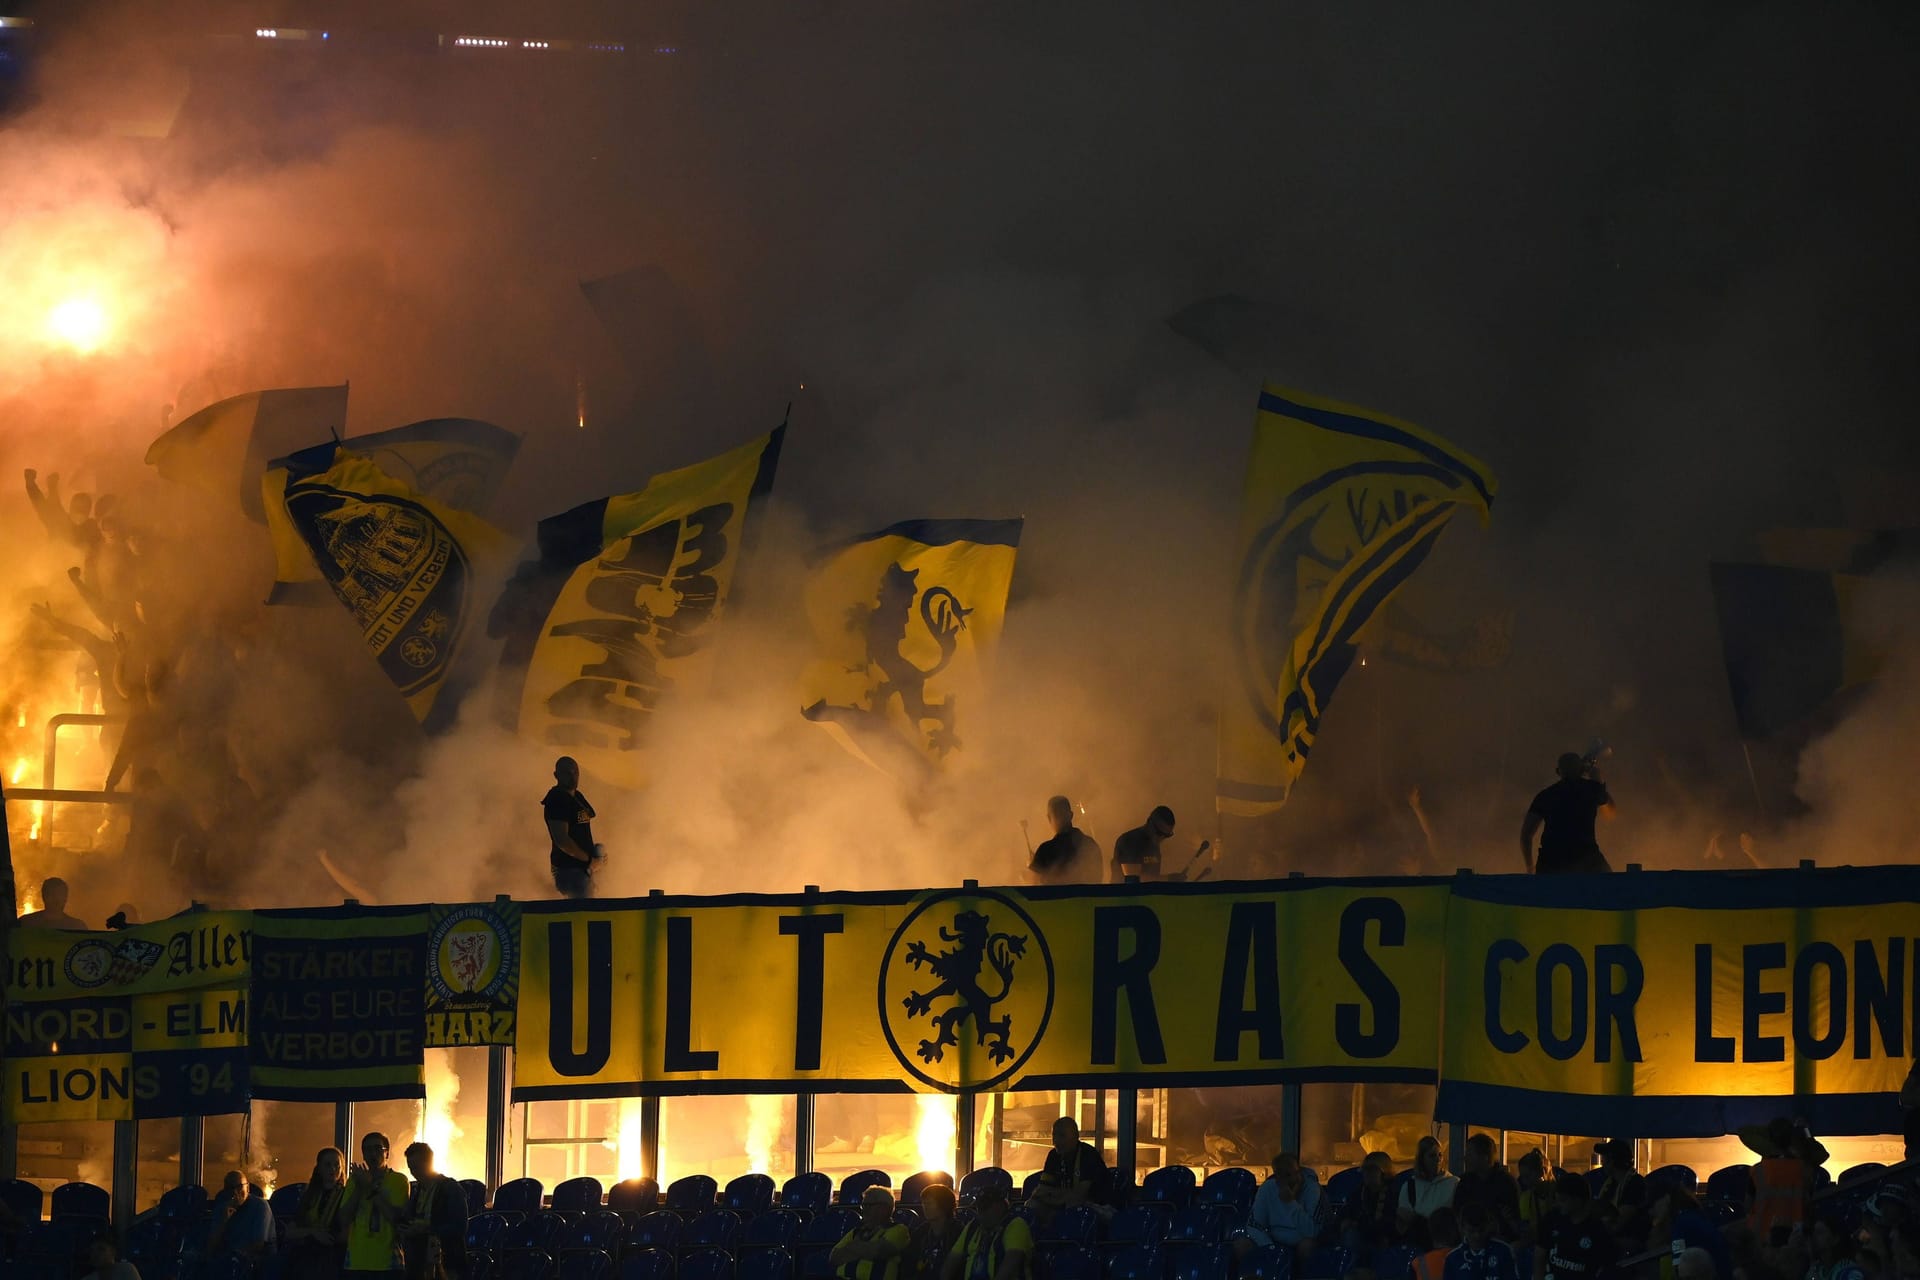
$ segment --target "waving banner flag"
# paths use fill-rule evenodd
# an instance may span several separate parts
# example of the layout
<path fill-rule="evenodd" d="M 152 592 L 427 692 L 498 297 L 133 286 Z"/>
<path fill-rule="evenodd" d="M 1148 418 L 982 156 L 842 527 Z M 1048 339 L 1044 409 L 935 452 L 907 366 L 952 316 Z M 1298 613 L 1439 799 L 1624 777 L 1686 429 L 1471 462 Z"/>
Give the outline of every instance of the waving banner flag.
<path fill-rule="evenodd" d="M 417 719 L 427 724 L 443 685 L 455 666 L 472 617 L 511 555 L 512 541 L 482 519 L 426 498 L 379 468 L 370 458 L 331 443 L 285 458 L 286 480 L 281 493 L 285 516 L 336 597 L 352 612 L 376 661 L 409 703 Z"/>
<path fill-rule="evenodd" d="M 1484 465 L 1430 432 L 1371 412 L 1268 385 L 1261 394 L 1247 480 L 1233 613 L 1237 681 L 1225 700 L 1221 720 L 1217 806 L 1221 812 L 1254 817 L 1281 807 L 1304 768 L 1333 692 L 1358 653 L 1357 634 L 1429 555 L 1450 518 L 1463 506 L 1487 518 L 1497 483 Z"/>
<path fill-rule="evenodd" d="M 268 460 L 317 439 L 338 438 L 344 427 L 349 387 L 345 385 L 247 392 L 213 404 L 175 425 L 151 444 L 145 460 L 169 480 L 194 486 L 221 499 L 236 498 L 247 517 L 257 522 L 265 521 L 260 484 Z"/>
<path fill-rule="evenodd" d="M 539 559 L 522 564 L 490 617 L 489 633 L 506 641 L 501 663 L 521 679 L 502 683 L 503 718 L 525 737 L 575 756 L 584 770 L 621 787 L 639 787 L 647 775 L 646 727 L 660 699 L 675 687 L 702 682 L 711 670 L 711 642 L 735 575 L 753 501 L 770 491 L 785 425 L 738 448 L 687 468 L 655 476 L 642 491 L 595 500 L 539 524 Z"/>
<path fill-rule="evenodd" d="M 802 715 L 828 729 L 854 755 L 888 773 L 903 774 L 934 768 L 964 743 L 964 717 L 973 706 L 1001 634 L 1022 520 L 911 520 L 857 539 L 824 557 L 815 569 L 806 594 L 807 611 L 817 637 L 819 656 L 805 672 Z"/>
<path fill-rule="evenodd" d="M 368 457 L 383 473 L 412 489 L 419 496 L 461 511 L 481 513 L 489 507 L 517 452 L 521 437 L 491 424 L 459 417 L 425 420 L 392 430 L 340 441 L 340 448 Z M 327 588 L 304 542 L 288 517 L 283 499 L 291 458 L 280 458 L 268 464 L 261 485 L 266 520 L 276 555 L 276 580 L 267 601 L 274 604 L 313 604 L 328 598 Z"/>
<path fill-rule="evenodd" d="M 1855 599 L 1867 579 L 1862 576 L 1772 565 L 1713 563 L 1710 571 L 1725 665 L 1741 736 L 1756 740 L 1805 722 L 1843 691 L 1865 683 L 1876 673 L 1881 656 L 1874 651 L 1856 616 Z"/>

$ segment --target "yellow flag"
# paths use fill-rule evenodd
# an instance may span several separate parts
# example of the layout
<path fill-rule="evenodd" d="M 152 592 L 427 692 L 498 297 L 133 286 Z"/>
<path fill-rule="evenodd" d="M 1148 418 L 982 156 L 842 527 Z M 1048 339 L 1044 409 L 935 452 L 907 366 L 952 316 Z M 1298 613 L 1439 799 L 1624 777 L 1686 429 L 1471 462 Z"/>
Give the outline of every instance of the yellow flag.
<path fill-rule="evenodd" d="M 237 500 L 243 512 L 255 522 L 263 521 L 261 478 L 269 460 L 315 440 L 337 439 L 344 427 L 348 388 L 341 386 L 281 389 L 246 393 L 210 405 L 173 426 L 150 445 L 145 460 L 169 480 L 190 485 L 223 499 Z"/>
<path fill-rule="evenodd" d="M 371 458 L 334 445 L 296 455 L 283 490 L 282 504 L 288 526 L 301 538 L 330 588 L 359 624 L 369 650 L 421 722 L 428 723 L 447 678 L 453 673 L 470 623 L 511 554 L 513 542 L 484 520 L 428 499 L 382 471 Z"/>
<path fill-rule="evenodd" d="M 483 512 L 491 502 L 518 450 L 520 437 L 494 425 L 476 420 L 448 418 L 425 420 L 387 431 L 340 441 L 338 446 L 370 458 L 382 472 L 411 488 L 420 497 L 461 511 Z M 283 497 L 289 472 L 320 470 L 330 463 L 334 443 L 316 446 L 324 455 L 308 450 L 269 462 L 261 484 L 265 517 L 276 558 L 276 580 L 266 602 L 273 604 L 307 604 L 325 601 L 328 591 L 303 541 L 287 516 Z M 311 456 L 324 457 L 317 468 L 304 460 Z"/>
<path fill-rule="evenodd" d="M 1356 635 L 1430 553 L 1446 523 L 1463 506 L 1487 518 L 1497 484 L 1486 466 L 1430 432 L 1371 412 L 1268 385 L 1261 394 L 1247 478 L 1233 611 L 1236 680 L 1226 695 L 1221 717 L 1217 806 L 1221 812 L 1253 817 L 1280 808 L 1302 771 L 1335 688 L 1357 654 Z"/>
<path fill-rule="evenodd" d="M 1022 520 L 920 520 L 905 522 L 855 540 L 822 559 L 809 582 L 805 604 L 818 642 L 818 657 L 805 671 L 802 716 L 825 727 L 853 754 L 887 773 L 904 774 L 937 766 L 964 743 L 967 723 L 1002 630 Z"/>
<path fill-rule="evenodd" d="M 501 664 L 522 677 L 502 683 L 507 716 L 523 736 L 575 756 L 584 771 L 621 787 L 638 788 L 647 779 L 647 727 L 660 700 L 676 687 L 703 684 L 711 672 L 711 644 L 736 571 L 751 508 L 770 489 L 785 426 L 726 453 L 690 467 L 656 476 L 640 491 L 596 500 L 540 523 L 539 559 L 522 565 L 490 617 L 490 632 L 506 639 Z"/>

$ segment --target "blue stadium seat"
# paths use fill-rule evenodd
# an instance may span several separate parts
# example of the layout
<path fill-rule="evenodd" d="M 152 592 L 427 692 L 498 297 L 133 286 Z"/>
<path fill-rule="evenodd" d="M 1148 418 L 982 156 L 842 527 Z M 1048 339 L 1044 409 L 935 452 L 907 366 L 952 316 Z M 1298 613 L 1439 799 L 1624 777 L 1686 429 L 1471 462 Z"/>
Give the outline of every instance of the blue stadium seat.
<path fill-rule="evenodd" d="M 1364 1182 L 1364 1173 L 1360 1166 L 1339 1170 L 1329 1177 L 1323 1189 L 1323 1197 L 1337 1208 L 1342 1208 L 1356 1196 Z"/>
<path fill-rule="evenodd" d="M 1177 1208 L 1184 1208 L 1191 1202 L 1195 1187 L 1195 1177 L 1191 1169 L 1184 1166 L 1174 1165 L 1155 1170 L 1142 1181 L 1138 1198 L 1140 1202 L 1153 1202 L 1169 1204 Z"/>
<path fill-rule="evenodd" d="M 793 1280 L 793 1260 L 786 1250 L 777 1248 L 754 1251 L 740 1256 L 737 1265 L 736 1280 Z"/>
<path fill-rule="evenodd" d="M 940 1171 L 922 1171 L 911 1176 L 903 1183 L 899 1193 L 898 1200 L 901 1205 L 912 1207 L 919 1206 L 924 1188 L 934 1185 L 955 1186 L 951 1174 Z"/>
<path fill-rule="evenodd" d="M 640 1249 L 623 1254 L 620 1266 L 619 1280 L 675 1280 L 675 1260 L 672 1254 L 660 1249 Z"/>
<path fill-rule="evenodd" d="M 981 1192 L 991 1185 L 1011 1193 L 1013 1186 L 1012 1176 L 1004 1169 L 997 1166 L 983 1166 L 966 1175 L 959 1185 L 959 1198 L 962 1204 L 971 1204 Z"/>
<path fill-rule="evenodd" d="M 41 1219 L 44 1193 L 37 1184 L 17 1178 L 0 1182 L 0 1202 L 17 1218 L 24 1222 L 36 1222 Z"/>
<path fill-rule="evenodd" d="M 720 1195 L 720 1206 L 747 1219 L 768 1211 L 773 1205 L 775 1185 L 772 1179 L 764 1174 L 750 1173 L 736 1178 L 729 1182 Z"/>
<path fill-rule="evenodd" d="M 872 1186 L 892 1187 L 890 1175 L 875 1168 L 852 1173 L 842 1180 L 839 1190 L 838 1201 L 841 1205 L 858 1206 L 865 1191 Z"/>
<path fill-rule="evenodd" d="M 55 1219 L 73 1218 L 106 1221 L 111 1217 L 111 1196 L 106 1189 L 84 1182 L 69 1182 L 53 1189 L 50 1204 L 50 1216 Z"/>
<path fill-rule="evenodd" d="M 501 1247 L 507 1232 L 524 1219 L 522 1214 L 497 1211 L 490 1211 L 469 1217 L 465 1238 L 468 1247 L 494 1251 Z"/>
<path fill-rule="evenodd" d="M 1377 1280 L 1408 1280 L 1413 1262 L 1420 1254 L 1419 1250 L 1405 1246 L 1388 1246 L 1375 1252 L 1371 1261 L 1371 1266 Z"/>
<path fill-rule="evenodd" d="M 1743 1205 L 1752 1187 L 1752 1166 L 1745 1163 L 1722 1168 L 1709 1176 L 1706 1189 L 1706 1198 L 1737 1205 Z"/>
<path fill-rule="evenodd" d="M 718 1186 L 716 1180 L 706 1175 L 689 1175 L 673 1182 L 666 1190 L 665 1203 L 666 1210 L 689 1216 L 715 1209 Z"/>
<path fill-rule="evenodd" d="M 590 1212 L 601 1208 L 603 1185 L 595 1178 L 583 1176 L 565 1180 L 554 1187 L 550 1203 L 552 1210 L 560 1212 Z"/>
<path fill-rule="evenodd" d="M 1231 1280 L 1233 1259 L 1230 1248 L 1224 1244 L 1178 1250 L 1170 1255 L 1167 1272 L 1168 1280 Z"/>
<path fill-rule="evenodd" d="M 129 1229 L 124 1239 L 123 1256 L 139 1270 L 144 1280 L 161 1280 L 178 1274 L 181 1255 L 181 1237 L 177 1223 L 157 1216 L 137 1220 Z"/>
<path fill-rule="evenodd" d="M 499 1251 L 509 1259 L 524 1252 L 550 1255 L 556 1251 L 561 1235 L 567 1228 L 567 1220 L 559 1215 L 543 1211 L 529 1214 L 504 1232 L 499 1243 Z"/>
<path fill-rule="evenodd" d="M 808 1215 L 820 1213 L 832 1205 L 833 1183 L 827 1175 L 815 1171 L 798 1175 L 788 1180 L 783 1187 L 780 1199 L 783 1207 Z"/>
<path fill-rule="evenodd" d="M 548 1254 L 538 1251 L 526 1251 L 510 1255 L 497 1265 L 492 1274 L 494 1280 L 547 1280 L 553 1268 L 553 1260 Z"/>
<path fill-rule="evenodd" d="M 1031 1200 L 1036 1188 L 1041 1185 L 1046 1176 L 1045 1170 L 1035 1170 L 1027 1175 L 1022 1182 L 1020 1196 L 1021 1201 Z"/>
<path fill-rule="evenodd" d="M 1036 1229 L 1034 1233 L 1037 1244 L 1050 1244 L 1085 1245 L 1092 1241 L 1099 1226 L 1099 1212 L 1090 1205 L 1074 1205 L 1061 1208 L 1044 1228 Z"/>
<path fill-rule="evenodd" d="M 657 1182 L 651 1178 L 636 1178 L 621 1181 L 608 1190 L 606 1199 L 608 1208 L 627 1216 L 638 1216 L 656 1211 L 659 1207 L 659 1190 Z"/>
<path fill-rule="evenodd" d="M 736 1239 L 736 1250 L 743 1255 L 746 1251 L 770 1248 L 788 1249 L 796 1242 L 806 1221 L 798 1212 L 777 1207 L 746 1221 Z"/>
<path fill-rule="evenodd" d="M 1659 1168 L 1646 1175 L 1646 1182 L 1649 1193 L 1653 1193 L 1657 1188 L 1674 1187 L 1691 1194 L 1696 1193 L 1698 1185 L 1698 1175 L 1690 1166 L 1675 1164 Z"/>
<path fill-rule="evenodd" d="M 679 1269 L 679 1280 L 734 1280 L 734 1260 L 729 1253 L 717 1250 L 694 1253 L 681 1262 Z"/>
<path fill-rule="evenodd" d="M 162 1195 L 156 1207 L 156 1216 L 170 1222 L 183 1225 L 201 1212 L 207 1201 L 207 1191 L 198 1184 L 172 1187 Z"/>
<path fill-rule="evenodd" d="M 1243 1219 L 1250 1209 L 1258 1184 L 1253 1173 L 1243 1168 L 1230 1167 L 1215 1170 L 1198 1189 L 1197 1203 L 1234 1206 Z"/>
<path fill-rule="evenodd" d="M 605 1209 L 584 1214 L 578 1221 L 572 1223 L 563 1235 L 559 1246 L 563 1261 L 566 1254 L 577 1251 L 602 1252 L 611 1257 L 617 1250 L 627 1231 L 626 1223 L 619 1214 Z"/>
<path fill-rule="evenodd" d="M 1115 1254 L 1107 1264 L 1107 1280 L 1164 1280 L 1166 1268 L 1159 1249 L 1143 1246 L 1135 1246 Z"/>
<path fill-rule="evenodd" d="M 1341 1246 L 1322 1246 L 1311 1253 L 1294 1268 L 1295 1280 L 1342 1280 L 1354 1266 L 1349 1250 Z"/>
<path fill-rule="evenodd" d="M 1255 1249 L 1239 1260 L 1239 1273 L 1241 1280 L 1292 1280 L 1294 1250 L 1276 1246 L 1267 1246 Z"/>
<path fill-rule="evenodd" d="M 683 1255 L 702 1250 L 717 1250 L 730 1251 L 741 1227 L 738 1215 L 723 1209 L 709 1209 L 691 1219 L 681 1240 L 681 1251 Z"/>
<path fill-rule="evenodd" d="M 1091 1249 L 1081 1245 L 1060 1245 L 1056 1246 L 1043 1246 L 1039 1249 L 1041 1273 L 1053 1280 L 1101 1280 L 1103 1269 L 1101 1257 Z"/>
<path fill-rule="evenodd" d="M 678 1250 L 685 1227 L 683 1220 L 677 1215 L 662 1209 L 641 1215 L 630 1224 L 626 1236 L 626 1247 L 640 1250 L 661 1250 L 671 1254 Z"/>
<path fill-rule="evenodd" d="M 608 1280 L 612 1271 L 612 1259 L 606 1252 L 595 1250 L 579 1250 L 565 1254 L 560 1258 L 556 1275 L 557 1280 Z"/>
<path fill-rule="evenodd" d="M 542 1207 L 545 1186 L 538 1180 L 530 1177 L 511 1181 L 501 1185 L 495 1194 L 492 1207 L 495 1211 L 515 1211 L 525 1213 L 538 1212 Z"/>
<path fill-rule="evenodd" d="M 1837 1179 L 1837 1185 L 1844 1187 L 1863 1178 L 1884 1172 L 1887 1167 L 1884 1163 L 1874 1162 L 1865 1162 L 1851 1167 L 1842 1172 Z"/>
<path fill-rule="evenodd" d="M 1109 1249 L 1117 1250 L 1135 1246 L 1157 1247 L 1165 1236 L 1170 1214 L 1164 1205 L 1140 1204 L 1117 1211 L 1108 1222 L 1105 1244 Z"/>
<path fill-rule="evenodd" d="M 1218 1205 L 1196 1205 L 1174 1212 L 1164 1239 L 1164 1244 L 1170 1248 L 1215 1244 L 1223 1241 L 1230 1226 L 1231 1209 Z"/>
<path fill-rule="evenodd" d="M 485 1183 L 478 1179 L 463 1179 L 457 1184 L 461 1187 L 466 1204 L 469 1217 L 485 1211 L 487 1207 L 487 1191 Z"/>
<path fill-rule="evenodd" d="M 900 1205 L 895 1208 L 891 1220 L 894 1224 L 907 1227 L 911 1231 L 918 1229 L 921 1221 L 919 1211 L 914 1207 Z"/>

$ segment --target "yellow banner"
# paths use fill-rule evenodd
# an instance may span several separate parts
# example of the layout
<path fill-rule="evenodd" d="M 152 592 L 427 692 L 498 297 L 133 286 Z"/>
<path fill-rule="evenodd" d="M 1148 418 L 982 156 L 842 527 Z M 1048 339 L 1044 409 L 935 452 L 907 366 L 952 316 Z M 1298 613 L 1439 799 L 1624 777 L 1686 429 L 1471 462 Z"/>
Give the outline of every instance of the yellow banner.
<path fill-rule="evenodd" d="M 6 981 L 8 1002 L 103 997 L 174 991 L 215 984 L 243 986 L 249 977 L 252 953 L 252 916 L 250 912 L 214 911 L 193 913 L 117 931 L 83 933 L 21 928 L 10 933 Z"/>
<path fill-rule="evenodd" d="M 1596 877 L 1471 879 L 1456 883 L 1447 929 L 1447 988 L 1441 1116 L 1450 1120 L 1579 1133 L 1719 1134 L 1780 1113 L 1783 1099 L 1797 1097 L 1821 1132 L 1881 1132 L 1871 1116 L 1901 1084 L 1910 1066 L 1920 1008 L 1920 901 L 1888 901 L 1915 888 L 1913 876 L 1885 868 L 1870 884 L 1856 872 L 1742 879 L 1680 873 Z"/>
<path fill-rule="evenodd" d="M 10 1124 L 86 1119 L 110 1120 L 231 1113 L 245 1108 L 246 987 L 253 963 L 252 915 L 244 912 L 201 912 L 114 932 L 82 933 L 30 929 L 13 931 L 9 938 L 8 1001 L 0 1055 L 4 1060 L 0 1113 Z"/>
<path fill-rule="evenodd" d="M 1237 681 L 1222 705 L 1217 806 L 1221 812 L 1254 817 L 1281 807 L 1304 769 L 1323 717 L 1341 680 L 1359 653 L 1358 635 L 1430 553 L 1453 514 L 1463 507 L 1486 517 L 1497 486 L 1486 466 L 1436 435 L 1396 419 L 1270 385 L 1261 394 L 1246 482 L 1233 618 Z"/>
<path fill-rule="evenodd" d="M 817 656 L 803 677 L 803 715 L 827 729 L 850 753 L 885 772 L 915 775 L 939 764 L 964 745 L 967 715 L 974 711 L 1002 630 L 1022 521 L 915 520 L 855 540 L 823 559 L 813 571 L 806 593 L 806 608 L 816 636 Z"/>
<path fill-rule="evenodd" d="M 1445 926 L 1446 884 L 1389 882 L 1128 893 L 962 889 L 916 894 L 839 894 L 699 900 L 647 899 L 573 911 L 562 904 L 529 904 L 523 916 L 523 955 L 515 1071 L 519 1098 L 606 1096 L 633 1091 L 1029 1088 L 1076 1082 L 1186 1084 L 1285 1079 L 1433 1081 L 1441 975 L 1431 948 Z"/>

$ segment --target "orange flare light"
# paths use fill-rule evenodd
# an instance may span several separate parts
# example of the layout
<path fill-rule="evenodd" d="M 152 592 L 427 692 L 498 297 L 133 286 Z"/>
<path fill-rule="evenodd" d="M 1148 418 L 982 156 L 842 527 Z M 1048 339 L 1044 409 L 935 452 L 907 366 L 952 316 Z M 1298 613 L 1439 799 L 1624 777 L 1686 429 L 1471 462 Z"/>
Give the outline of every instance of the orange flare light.
<path fill-rule="evenodd" d="M 47 318 L 47 333 L 52 341 L 82 355 L 93 353 L 103 346 L 111 331 L 106 310 L 97 299 L 89 296 L 74 296 L 57 303 L 49 312 Z"/>

